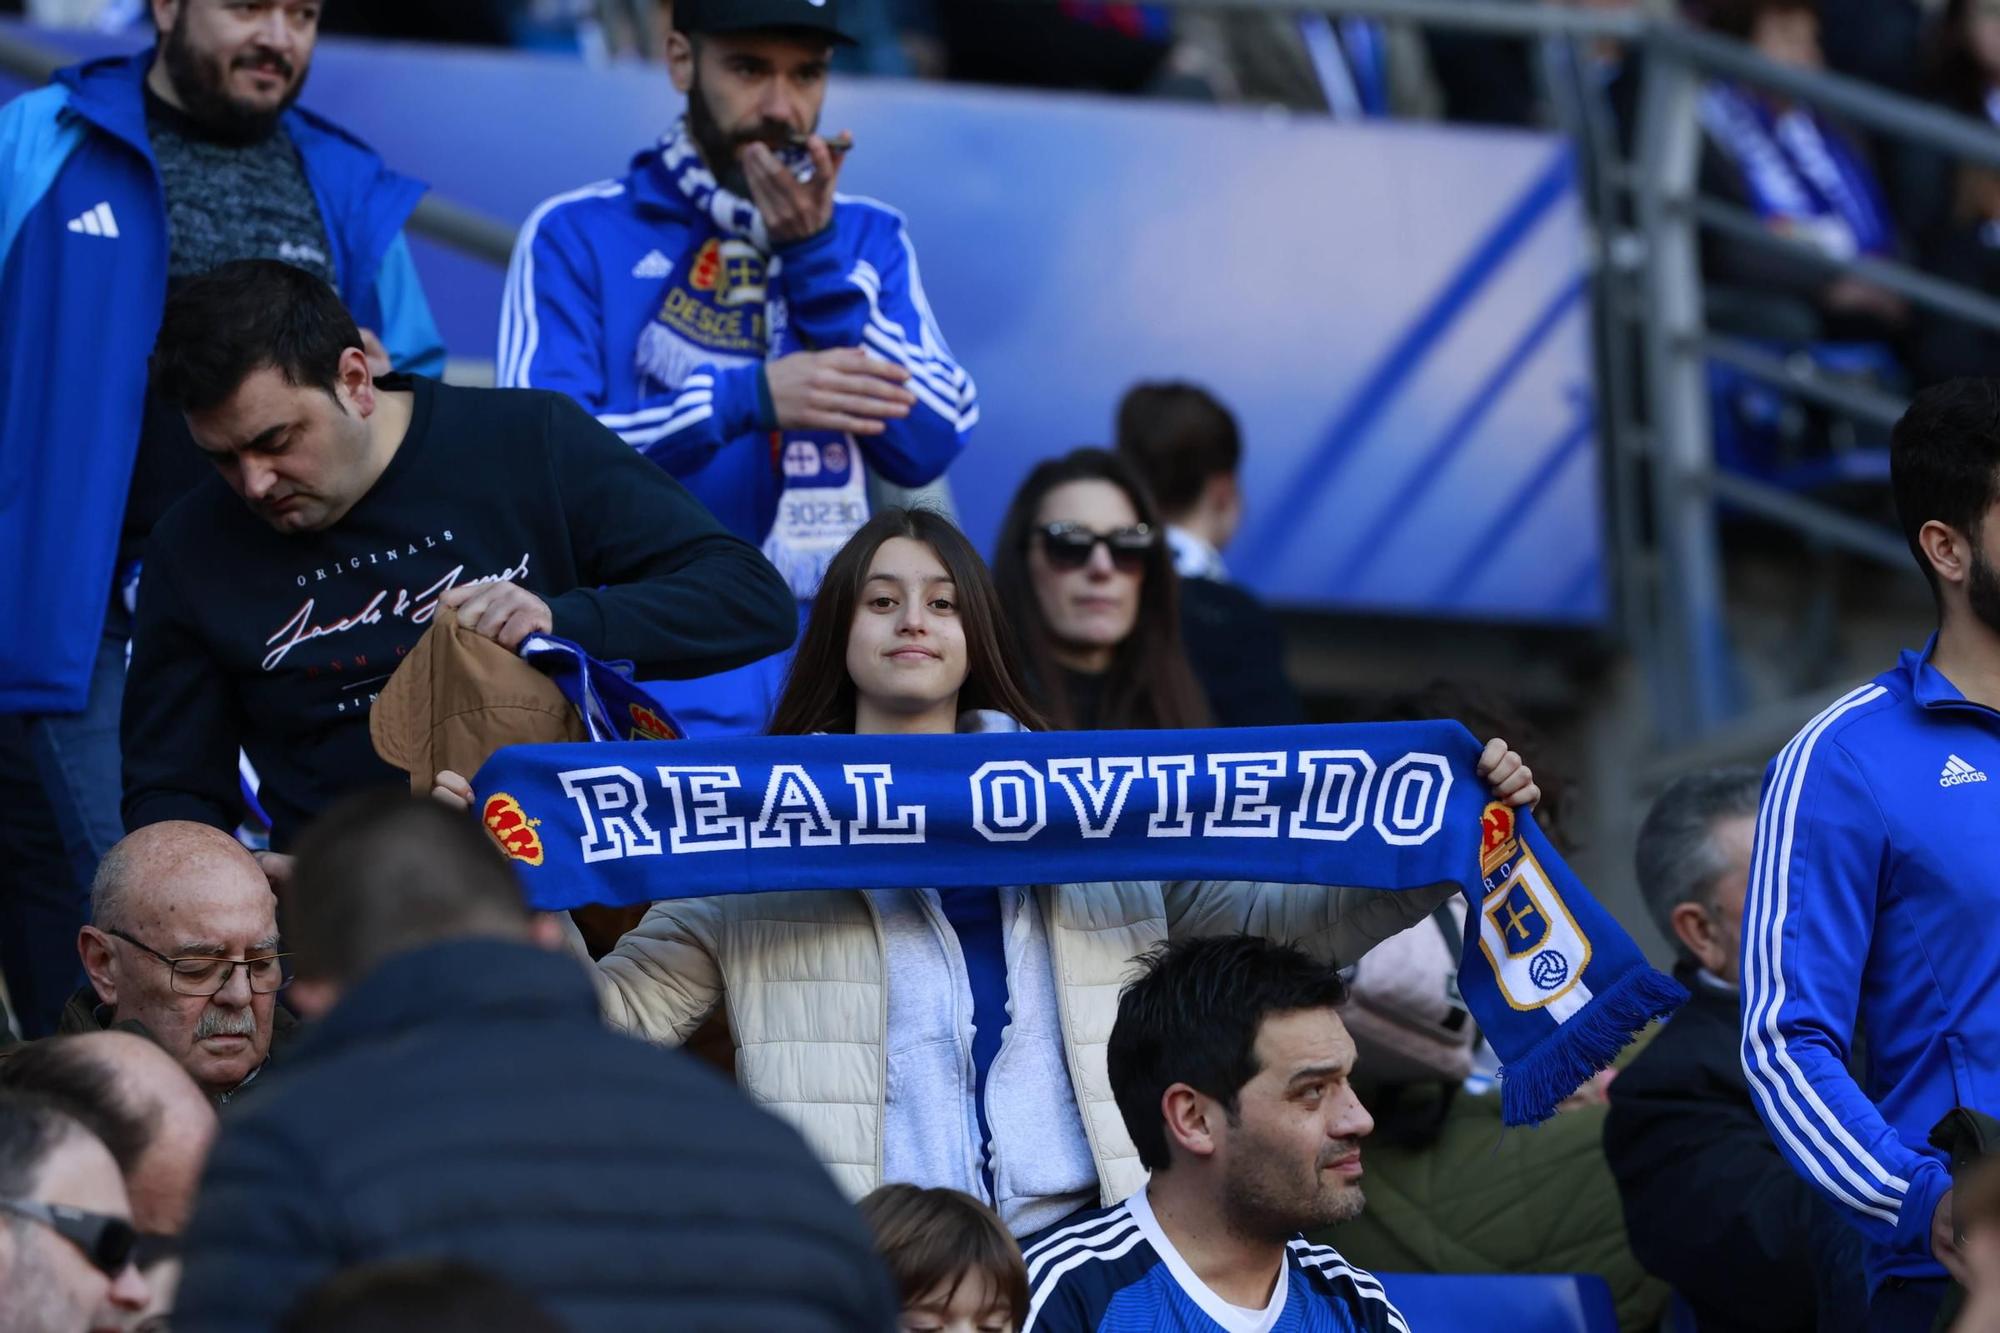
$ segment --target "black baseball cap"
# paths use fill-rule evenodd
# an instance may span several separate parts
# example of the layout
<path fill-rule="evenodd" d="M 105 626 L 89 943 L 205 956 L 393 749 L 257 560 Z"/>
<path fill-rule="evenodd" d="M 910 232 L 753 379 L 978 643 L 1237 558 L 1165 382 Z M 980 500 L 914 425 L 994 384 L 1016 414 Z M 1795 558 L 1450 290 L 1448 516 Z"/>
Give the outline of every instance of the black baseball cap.
<path fill-rule="evenodd" d="M 720 33 L 778 29 L 802 30 L 820 33 L 836 43 L 852 45 L 856 40 L 841 26 L 840 15 L 842 0 L 676 0 L 673 19 L 676 28 L 687 33 Z"/>

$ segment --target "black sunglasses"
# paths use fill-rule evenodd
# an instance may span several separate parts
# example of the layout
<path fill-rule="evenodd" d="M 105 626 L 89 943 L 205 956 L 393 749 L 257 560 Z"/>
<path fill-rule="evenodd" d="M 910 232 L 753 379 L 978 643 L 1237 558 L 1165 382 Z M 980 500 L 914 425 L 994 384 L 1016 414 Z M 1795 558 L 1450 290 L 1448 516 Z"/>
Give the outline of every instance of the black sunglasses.
<path fill-rule="evenodd" d="M 1044 555 L 1052 568 L 1065 571 L 1079 569 L 1088 563 L 1097 545 L 1103 543 L 1116 569 L 1127 574 L 1140 572 L 1158 540 L 1158 533 L 1144 523 L 1100 533 L 1072 520 L 1045 524 L 1033 530 L 1041 537 Z"/>
<path fill-rule="evenodd" d="M 21 1199 L 0 1199 L 0 1210 L 45 1225 L 78 1248 L 97 1269 L 114 1281 L 133 1262 L 139 1234 L 128 1220 L 66 1206 Z"/>

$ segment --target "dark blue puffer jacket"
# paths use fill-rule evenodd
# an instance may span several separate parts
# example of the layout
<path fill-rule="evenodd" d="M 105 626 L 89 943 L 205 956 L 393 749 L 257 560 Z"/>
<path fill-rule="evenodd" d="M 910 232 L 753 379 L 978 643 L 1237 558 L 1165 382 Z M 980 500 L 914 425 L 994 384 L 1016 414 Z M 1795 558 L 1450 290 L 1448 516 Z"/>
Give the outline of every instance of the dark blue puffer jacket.
<path fill-rule="evenodd" d="M 478 940 L 442 944 L 392 958 L 348 992 L 255 1098 L 227 1118 L 201 1184 L 175 1326 L 186 1333 L 266 1333 L 303 1295 L 339 1269 L 384 1260 L 447 1256 L 481 1265 L 524 1287 L 576 1333 L 637 1333 L 642 1330 L 889 1330 L 897 1305 L 859 1219 L 797 1135 L 692 1058 L 617 1034 L 603 1027 L 590 980 L 572 958 L 513 942 Z"/>

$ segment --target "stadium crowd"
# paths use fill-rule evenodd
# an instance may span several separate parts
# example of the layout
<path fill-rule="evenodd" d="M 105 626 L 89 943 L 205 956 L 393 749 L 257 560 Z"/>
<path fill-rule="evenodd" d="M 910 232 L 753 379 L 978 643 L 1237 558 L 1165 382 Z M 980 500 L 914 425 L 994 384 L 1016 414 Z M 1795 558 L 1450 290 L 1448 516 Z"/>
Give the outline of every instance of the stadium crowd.
<path fill-rule="evenodd" d="M 870 504 L 867 476 L 920 488 L 978 442 L 979 390 L 950 350 L 899 214 L 834 192 L 848 143 L 819 134 L 820 106 L 842 61 L 1004 80 L 1259 98 L 1244 71 L 1310 85 L 1334 114 L 1402 114 L 1467 57 L 1373 24 L 1172 23 L 1152 5 L 863 5 L 834 0 L 679 0 L 659 41 L 687 114 L 621 178 L 549 198 L 521 226 L 497 337 L 498 388 L 441 383 L 443 350 L 403 229 L 420 191 L 351 134 L 296 104 L 321 27 L 317 0 L 151 0 L 152 50 L 77 66 L 0 110 L 0 441 L 9 475 L 0 656 L 0 965 L 15 1045 L 0 1050 L 0 1333 L 142 1330 L 1123 1329 L 1410 1329 L 1380 1272 L 1602 1273 L 1626 1328 L 1744 1329 L 2000 1330 L 2000 984 L 1988 938 L 2000 837 L 1983 784 L 2000 758 L 2000 396 L 1979 332 L 1918 321 L 1884 289 L 1713 251 L 1708 274 L 1756 337 L 1883 347 L 1880 373 L 1924 388 L 1891 441 L 1896 512 L 1940 611 L 1932 643 L 1833 703 L 1770 766 L 1692 774 L 1660 794 L 1634 849 L 1640 888 L 1692 997 L 1635 1052 L 1576 1088 L 1544 1126 L 1503 1136 L 1497 1031 L 1482 1035 L 1457 970 L 1516 899 L 1469 908 L 1456 883 L 1383 889 L 1214 876 L 961 888 L 790 888 L 565 912 L 536 911 L 517 871 L 538 835 L 519 805 L 473 788 L 479 763 L 504 744 L 598 738 L 598 689 L 628 690 L 644 734 L 665 738 L 988 738 L 1301 724 L 1278 621 L 1228 570 L 1245 442 L 1227 405 L 1183 381 L 1130 385 L 1109 441 L 1035 464 L 1009 504 L 991 563 L 937 510 Z M 1845 256 L 1906 253 L 1983 284 L 2000 234 L 2000 193 L 1984 173 L 1889 161 L 1814 113 L 1720 84 L 1704 100 L 1708 177 L 1774 228 Z M 1458 719 L 1474 734 L 1492 829 L 1537 815 L 1560 850 L 1560 791 L 1505 708 L 1434 688 L 1373 720 Z M 1840 48 L 1974 116 L 2000 118 L 2000 11 L 1955 0 L 1933 17 L 1935 81 L 1877 45 Z M 1822 64 L 1816 8 L 1802 0 L 1713 0 L 1699 18 L 1785 62 Z M 554 646 L 584 672 L 573 696 L 521 661 Z M 1617 105 L 1633 73 L 1607 48 L 1601 89 Z"/>

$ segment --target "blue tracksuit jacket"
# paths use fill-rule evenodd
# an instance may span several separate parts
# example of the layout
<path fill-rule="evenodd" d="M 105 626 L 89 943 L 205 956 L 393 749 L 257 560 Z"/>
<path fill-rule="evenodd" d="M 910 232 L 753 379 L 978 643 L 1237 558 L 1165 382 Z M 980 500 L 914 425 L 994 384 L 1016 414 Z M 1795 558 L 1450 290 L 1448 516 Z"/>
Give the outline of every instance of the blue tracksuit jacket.
<path fill-rule="evenodd" d="M 497 365 L 499 385 L 563 390 L 687 486 L 734 533 L 755 545 L 766 542 L 789 478 L 794 488 L 786 504 L 854 503 L 852 440 L 830 432 L 789 432 L 780 440 L 760 408 L 762 360 L 800 350 L 862 347 L 906 368 L 918 402 L 910 417 L 858 442 L 869 467 L 897 486 L 918 486 L 944 473 L 978 418 L 975 386 L 951 356 L 925 299 L 914 250 L 898 213 L 874 201 L 840 196 L 832 225 L 809 240 L 777 249 L 769 262 L 730 238 L 678 192 L 657 148 L 638 153 L 628 175 L 550 198 L 529 215 L 517 242 L 503 304 Z M 662 322 L 673 330 L 683 363 L 667 382 L 643 365 L 638 350 L 647 331 Z M 814 515 L 810 508 L 786 516 L 795 529 L 837 525 L 866 515 Z M 788 569 L 796 591 L 810 591 L 811 579 Z"/>
<path fill-rule="evenodd" d="M 1758 1107 L 1782 1153 L 1866 1235 L 1870 1290 L 1890 1277 L 1941 1277 L 1929 1246 L 1932 1214 L 1950 1182 L 1943 1154 L 1926 1143 L 1931 1126 L 1956 1105 L 2000 1113 L 2000 773 L 2000 713 L 1967 701 L 1931 664 L 1929 647 L 1828 707 L 1781 752 L 1768 771 L 1742 932 L 1742 1059 Z M 1866 1069 L 1858 1084 L 1847 1067 L 1857 1013 L 1866 1039 Z"/>
<path fill-rule="evenodd" d="M 164 195 L 145 126 L 143 82 L 153 56 L 149 51 L 63 69 L 52 84 L 0 107 L 0 570 L 0 712 L 74 712 L 84 705 L 113 578 L 121 518 L 140 433 L 150 352 L 166 298 L 169 248 Z M 425 187 L 388 171 L 372 150 L 321 118 L 296 108 L 284 120 L 314 192 L 331 242 L 343 298 L 359 324 L 377 330 L 398 368 L 433 375 L 443 370 L 444 351 L 400 229 Z"/>

